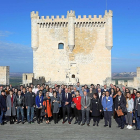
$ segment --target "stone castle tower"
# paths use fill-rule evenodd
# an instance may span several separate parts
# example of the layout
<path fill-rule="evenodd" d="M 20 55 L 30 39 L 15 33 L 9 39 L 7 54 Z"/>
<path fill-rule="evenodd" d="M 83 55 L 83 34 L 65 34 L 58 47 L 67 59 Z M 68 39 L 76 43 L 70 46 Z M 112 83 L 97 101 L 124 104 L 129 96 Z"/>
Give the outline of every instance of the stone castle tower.
<path fill-rule="evenodd" d="M 33 52 L 33 71 L 35 80 L 40 78 L 38 77 L 45 77 L 45 80 L 54 83 L 75 84 L 78 80 L 82 84 L 92 84 L 90 83 L 99 84 L 103 84 L 103 81 L 107 78 L 111 78 L 111 50 L 113 46 L 112 31 L 112 20 L 113 14 L 111 10 L 105 12 L 105 14 L 102 18 L 102 15 L 96 16 L 97 15 L 91 16 L 90 14 L 87 18 L 85 14 L 82 18 L 80 15 L 77 18 L 75 15 L 75 11 L 67 11 L 67 17 L 61 16 L 62 17 L 57 16 L 54 19 L 54 16 L 46 16 L 46 19 L 43 15 L 40 19 L 38 12 L 31 12 L 31 41 Z"/>

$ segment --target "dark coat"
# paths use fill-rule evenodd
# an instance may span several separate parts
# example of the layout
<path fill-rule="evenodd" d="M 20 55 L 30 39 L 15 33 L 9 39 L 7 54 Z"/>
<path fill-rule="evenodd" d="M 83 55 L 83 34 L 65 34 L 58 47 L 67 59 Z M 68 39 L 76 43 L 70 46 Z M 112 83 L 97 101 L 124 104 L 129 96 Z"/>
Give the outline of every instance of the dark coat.
<path fill-rule="evenodd" d="M 7 110 L 6 103 L 6 96 L 4 95 L 5 96 L 1 95 L 0 95 L 0 106 L 1 110 L 6 111 Z"/>
<path fill-rule="evenodd" d="M 69 102 L 69 104 L 67 106 L 71 107 L 72 97 L 70 93 L 68 93 L 68 99 L 66 99 L 65 94 L 66 93 L 62 93 L 62 106 L 63 108 L 65 106 L 65 102 Z"/>
<path fill-rule="evenodd" d="M 15 106 L 18 107 L 24 107 L 25 101 L 24 96 L 20 96 L 20 99 L 19 96 L 16 96 L 16 102 Z"/>
<path fill-rule="evenodd" d="M 137 106 L 138 117 L 139 115 L 140 117 L 140 98 Z M 136 102 L 137 98 L 135 98 L 134 101 L 134 109 L 136 112 Z"/>
<path fill-rule="evenodd" d="M 121 108 L 123 113 L 127 113 L 126 104 L 126 99 L 122 93 L 120 100 L 119 102 L 118 98 L 118 94 L 115 99 L 115 103 L 114 106 L 115 104 L 115 109 L 118 110 L 118 106 L 120 106 L 120 108 Z"/>
<path fill-rule="evenodd" d="M 91 115 L 92 113 L 92 116 L 100 116 L 101 112 L 99 111 L 103 109 L 102 108 L 101 101 L 97 98 L 98 99 L 93 98 L 92 100 L 91 98 L 91 103 L 90 110 L 92 111 Z"/>
<path fill-rule="evenodd" d="M 25 105 L 28 106 L 33 107 L 35 104 L 35 93 L 31 92 L 33 93 L 30 93 L 28 92 L 25 97 Z"/>
<path fill-rule="evenodd" d="M 13 108 L 11 105 L 11 96 L 9 95 L 7 96 L 6 101 L 7 109 L 9 106 L 9 110 L 8 108 L 5 115 L 8 116 L 15 116 L 16 115 L 16 111 L 15 107 L 16 103 L 16 97 L 13 93 Z"/>

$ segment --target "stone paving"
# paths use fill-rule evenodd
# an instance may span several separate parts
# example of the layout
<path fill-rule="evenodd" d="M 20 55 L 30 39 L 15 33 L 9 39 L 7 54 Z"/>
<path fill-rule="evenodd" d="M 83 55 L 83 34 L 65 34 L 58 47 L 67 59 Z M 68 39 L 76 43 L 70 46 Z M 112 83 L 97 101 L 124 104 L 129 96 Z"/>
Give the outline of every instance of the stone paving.
<path fill-rule="evenodd" d="M 2 126 L 0 124 L 0 140 L 57 140 L 66 140 L 64 139 L 71 140 L 140 140 L 140 131 L 132 129 L 133 130 L 129 130 L 126 128 L 124 128 L 124 130 L 119 129 L 121 128 L 117 128 L 117 125 L 113 118 L 112 121 L 112 128 L 106 127 L 106 128 L 103 126 L 105 121 L 101 120 L 98 127 L 97 126 L 93 126 L 92 120 L 91 120 L 89 128 L 87 125 L 82 126 L 76 125 L 78 124 L 73 124 L 74 122 L 73 120 L 71 125 L 70 126 L 67 122 L 64 124 L 62 124 L 62 119 L 58 124 L 54 124 L 53 121 L 49 124 L 47 125 L 44 121 L 42 125 L 41 123 L 40 125 L 35 122 L 35 124 L 31 124 L 25 123 L 24 125 L 22 124 L 18 124 L 10 125 L 8 122 L 6 125 Z"/>

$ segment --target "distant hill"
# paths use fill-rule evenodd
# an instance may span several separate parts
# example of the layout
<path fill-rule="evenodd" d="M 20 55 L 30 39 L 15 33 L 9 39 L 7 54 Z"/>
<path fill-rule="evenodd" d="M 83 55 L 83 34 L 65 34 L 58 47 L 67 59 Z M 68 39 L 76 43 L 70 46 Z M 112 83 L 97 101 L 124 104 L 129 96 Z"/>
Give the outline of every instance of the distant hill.
<path fill-rule="evenodd" d="M 112 76 L 113 78 L 118 77 L 116 78 L 122 77 L 131 78 L 136 77 L 136 72 L 126 72 L 122 73 L 113 73 Z"/>

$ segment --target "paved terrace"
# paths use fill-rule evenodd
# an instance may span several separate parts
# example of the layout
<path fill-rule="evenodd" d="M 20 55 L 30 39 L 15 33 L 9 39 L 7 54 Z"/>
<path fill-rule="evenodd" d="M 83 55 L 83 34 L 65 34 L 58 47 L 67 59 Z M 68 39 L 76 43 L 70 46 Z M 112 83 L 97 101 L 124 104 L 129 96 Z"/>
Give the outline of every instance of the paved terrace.
<path fill-rule="evenodd" d="M 73 120 L 71 125 L 70 126 L 67 122 L 64 124 L 62 124 L 62 120 L 57 124 L 55 125 L 52 120 L 51 124 L 47 125 L 46 125 L 44 121 L 42 125 L 41 123 L 40 125 L 35 122 L 35 124 L 31 124 L 25 123 L 23 126 L 22 124 L 18 124 L 10 125 L 9 122 L 5 125 L 3 126 L 0 125 L 0 140 L 57 140 L 55 139 L 60 140 L 140 140 L 140 131 L 133 130 L 129 130 L 126 128 L 124 128 L 124 130 L 119 129 L 121 128 L 117 128 L 117 125 L 113 118 L 112 120 L 113 124 L 112 123 L 112 128 L 106 127 L 106 128 L 102 125 L 104 125 L 104 120 L 101 120 L 98 127 L 96 126 L 93 127 L 92 124 L 93 124 L 91 120 L 89 128 L 87 125 L 81 126 L 74 124 L 74 120 Z"/>

